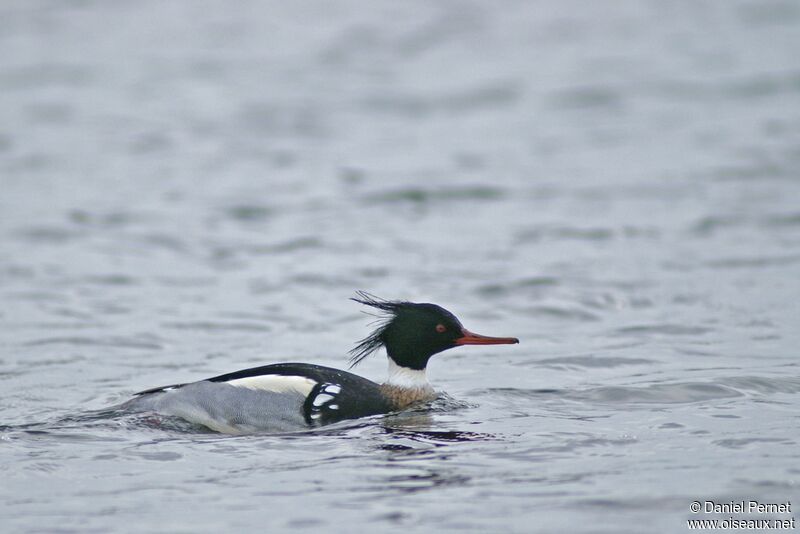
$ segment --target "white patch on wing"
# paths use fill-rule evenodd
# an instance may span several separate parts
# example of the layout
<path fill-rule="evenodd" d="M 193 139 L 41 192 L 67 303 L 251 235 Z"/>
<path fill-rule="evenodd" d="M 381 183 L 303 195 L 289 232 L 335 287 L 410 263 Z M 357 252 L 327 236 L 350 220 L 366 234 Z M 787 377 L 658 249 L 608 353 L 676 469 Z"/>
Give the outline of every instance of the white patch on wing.
<path fill-rule="evenodd" d="M 318 407 L 328 402 L 334 398 L 334 396 L 327 393 L 319 393 L 315 398 L 313 402 L 313 406 Z"/>
<path fill-rule="evenodd" d="M 260 390 L 278 393 L 291 392 L 296 392 L 306 396 L 312 391 L 317 382 L 309 378 L 301 376 L 275 375 L 260 375 L 236 379 L 224 383 L 237 387 L 241 387 L 253 390 Z"/>
<path fill-rule="evenodd" d="M 342 389 L 340 385 L 331 383 L 324 383 L 319 388 L 313 399 L 310 409 L 310 416 L 313 421 L 321 418 L 325 410 L 338 410 L 340 405 L 335 402 Z"/>

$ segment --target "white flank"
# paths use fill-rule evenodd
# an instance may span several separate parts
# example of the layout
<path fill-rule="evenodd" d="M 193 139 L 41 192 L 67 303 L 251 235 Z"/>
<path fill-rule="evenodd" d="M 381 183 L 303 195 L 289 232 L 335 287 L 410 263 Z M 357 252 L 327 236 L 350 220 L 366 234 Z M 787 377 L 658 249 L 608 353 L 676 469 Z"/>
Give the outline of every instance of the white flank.
<path fill-rule="evenodd" d="M 261 390 L 279 393 L 292 392 L 296 392 L 306 396 L 312 391 L 317 382 L 309 378 L 301 376 L 273 375 L 261 375 L 236 379 L 226 382 L 226 384 L 237 387 L 241 387 L 253 390 Z"/>
<path fill-rule="evenodd" d="M 416 370 L 397 365 L 392 358 L 388 358 L 389 365 L 388 374 L 387 385 L 410 389 L 432 390 L 433 389 L 427 379 L 426 370 Z"/>

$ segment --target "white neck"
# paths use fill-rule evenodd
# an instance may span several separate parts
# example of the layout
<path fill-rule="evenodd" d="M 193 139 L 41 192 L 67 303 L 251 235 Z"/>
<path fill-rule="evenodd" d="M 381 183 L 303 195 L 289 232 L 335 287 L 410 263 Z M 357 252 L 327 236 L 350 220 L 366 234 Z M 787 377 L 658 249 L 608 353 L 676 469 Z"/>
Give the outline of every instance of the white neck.
<path fill-rule="evenodd" d="M 432 390 L 433 388 L 428 381 L 425 369 L 421 370 L 416 370 L 409 368 L 400 366 L 389 356 L 388 378 L 385 385 L 408 389 Z"/>

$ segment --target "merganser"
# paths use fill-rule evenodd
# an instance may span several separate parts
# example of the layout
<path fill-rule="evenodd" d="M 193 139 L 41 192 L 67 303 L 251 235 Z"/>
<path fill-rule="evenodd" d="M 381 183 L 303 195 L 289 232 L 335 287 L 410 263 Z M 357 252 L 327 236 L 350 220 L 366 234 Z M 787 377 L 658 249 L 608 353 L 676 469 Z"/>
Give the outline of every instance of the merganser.
<path fill-rule="evenodd" d="M 510 337 L 492 337 L 475 334 L 464 328 L 452 313 L 435 304 L 384 300 L 365 292 L 357 292 L 358 297 L 351 300 L 380 310 L 382 321 L 372 333 L 360 341 L 350 352 L 351 368 L 382 347 L 386 349 L 389 366 L 388 380 L 381 385 L 349 372 L 323 366 L 303 363 L 281 363 L 246 369 L 195 382 L 154 388 L 140 392 L 119 408 L 126 410 L 175 416 L 218 432 L 239 434 L 263 431 L 293 431 L 317 427 L 339 421 L 386 413 L 406 408 L 416 403 L 432 400 L 437 396 L 427 379 L 426 366 L 432 355 L 462 345 L 516 344 L 520 340 Z"/>

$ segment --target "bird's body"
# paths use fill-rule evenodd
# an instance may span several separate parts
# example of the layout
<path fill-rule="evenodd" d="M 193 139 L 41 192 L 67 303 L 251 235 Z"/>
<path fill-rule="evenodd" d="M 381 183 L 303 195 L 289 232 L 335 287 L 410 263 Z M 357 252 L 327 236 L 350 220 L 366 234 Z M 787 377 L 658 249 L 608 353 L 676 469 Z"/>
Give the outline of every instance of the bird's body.
<path fill-rule="evenodd" d="M 122 406 L 132 411 L 148 411 L 179 417 L 223 433 L 244 433 L 260 431 L 289 431 L 329 424 L 345 419 L 359 418 L 398 410 L 420 401 L 430 400 L 436 396 L 432 387 L 421 384 L 417 387 L 404 387 L 388 384 L 378 384 L 352 373 L 328 367 L 303 363 L 282 363 L 242 370 L 201 381 L 143 391 Z"/>
<path fill-rule="evenodd" d="M 166 386 L 143 391 L 122 405 L 121 409 L 137 412 L 149 412 L 178 417 L 223 433 L 246 433 L 264 431 L 291 431 L 311 428 L 344 420 L 391 412 L 435 398 L 435 393 L 426 376 L 427 361 L 434 353 L 462 344 L 494 344 L 519 342 L 514 338 L 491 338 L 474 334 L 464 329 L 452 314 L 435 305 L 380 300 L 362 293 L 357 301 L 389 312 L 388 320 L 370 336 L 366 337 L 352 352 L 353 365 L 382 346 L 386 348 L 389 361 L 389 376 L 385 383 L 379 384 L 349 372 L 308 363 L 281 363 L 242 370 L 191 383 Z"/>

